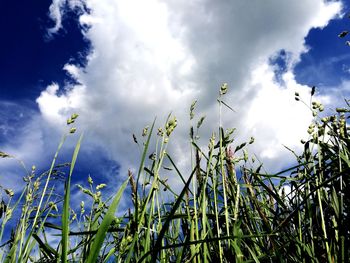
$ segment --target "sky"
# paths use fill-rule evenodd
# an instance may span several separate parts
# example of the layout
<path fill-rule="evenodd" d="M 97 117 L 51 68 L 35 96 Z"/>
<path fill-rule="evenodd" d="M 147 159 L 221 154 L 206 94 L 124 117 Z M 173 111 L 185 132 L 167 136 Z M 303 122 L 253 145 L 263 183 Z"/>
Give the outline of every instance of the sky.
<path fill-rule="evenodd" d="M 73 180 L 78 183 L 90 175 L 98 182 L 108 182 L 111 189 L 126 178 L 128 168 L 136 171 L 140 160 L 140 149 L 133 141 L 132 133 L 142 140 L 142 129 L 156 118 L 156 127 L 163 126 L 169 112 L 177 117 L 178 125 L 169 144 L 169 152 L 175 159 L 180 169 L 186 170 L 189 166 L 189 108 L 193 100 L 197 100 L 196 117 L 206 116 L 201 132 L 201 146 L 205 149 L 212 132 L 218 130 L 219 114 L 217 99 L 222 82 L 230 88 L 224 99 L 235 111 L 224 110 L 221 117 L 224 128 L 236 128 L 237 143 L 247 140 L 253 135 L 255 142 L 248 150 L 262 161 L 268 171 L 277 171 L 293 162 L 293 155 L 285 149 L 284 145 L 298 152 L 302 150 L 301 139 L 307 139 L 307 128 L 313 117 L 306 106 L 294 100 L 294 93 L 298 91 L 305 100 L 309 100 L 311 87 L 316 86 L 315 99 L 323 103 L 327 111 L 344 104 L 343 99 L 348 97 L 350 88 L 350 47 L 337 35 L 344 30 L 350 29 L 349 6 L 345 1 L 303 0 L 268 0 L 264 1 L 226 0 L 213 1 L 157 0 L 140 1 L 132 0 L 46 0 L 34 2 L 2 0 L 0 4 L 0 33 L 0 151 L 13 155 L 17 159 L 0 159 L 0 184 L 16 191 L 21 190 L 23 170 L 16 160 L 22 160 L 27 168 L 35 165 L 43 170 L 48 168 L 63 134 L 67 129 L 65 122 L 73 112 L 80 115 L 76 124 L 77 134 L 68 138 L 58 162 L 69 161 L 79 134 L 85 133 Z M 169 181 L 177 185 L 176 180 Z"/>

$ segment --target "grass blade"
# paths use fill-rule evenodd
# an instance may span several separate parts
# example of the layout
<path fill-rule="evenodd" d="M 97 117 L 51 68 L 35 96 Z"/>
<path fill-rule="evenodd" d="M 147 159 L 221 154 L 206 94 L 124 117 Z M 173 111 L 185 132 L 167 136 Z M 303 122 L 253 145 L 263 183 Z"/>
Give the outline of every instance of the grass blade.
<path fill-rule="evenodd" d="M 68 253 L 69 233 L 69 227 L 70 213 L 69 209 L 70 203 L 70 188 L 71 178 L 76 161 L 80 148 L 82 137 L 83 139 L 83 134 L 82 134 L 79 139 L 74 151 L 71 163 L 70 170 L 68 177 L 65 183 L 65 187 L 64 202 L 63 206 L 62 223 L 62 253 L 61 258 L 62 262 L 67 262 Z"/>
<path fill-rule="evenodd" d="M 97 262 L 97 259 L 105 237 L 110 225 L 113 221 L 115 212 L 119 204 L 122 195 L 128 183 L 129 179 L 127 179 L 122 185 L 118 191 L 116 195 L 108 209 L 104 218 L 100 225 L 94 240 L 92 244 L 89 256 L 86 262 L 88 263 L 92 263 Z"/>

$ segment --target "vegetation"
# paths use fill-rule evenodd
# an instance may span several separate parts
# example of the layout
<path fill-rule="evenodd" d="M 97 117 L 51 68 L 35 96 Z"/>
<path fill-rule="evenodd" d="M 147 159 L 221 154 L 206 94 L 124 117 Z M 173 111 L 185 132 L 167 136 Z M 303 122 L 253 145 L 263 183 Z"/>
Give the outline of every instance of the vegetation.
<path fill-rule="evenodd" d="M 199 148 L 198 133 L 204 118 L 200 118 L 196 124 L 190 128 L 191 158 L 193 166 L 190 174 L 182 174 L 166 150 L 177 123 L 176 117 L 169 116 L 164 127 L 157 130 L 154 123 L 143 131 L 143 150 L 138 173 L 129 172 L 127 180 L 123 182 L 113 198 L 103 199 L 101 191 L 105 184 L 95 185 L 90 176 L 86 186 L 78 186 L 84 196 L 93 202 L 89 208 L 83 200 L 79 211 L 70 210 L 71 180 L 82 137 L 78 141 L 70 164 L 56 165 L 56 159 L 67 135 L 64 135 L 49 170 L 41 175 L 36 174 L 35 167 L 24 178 L 26 186 L 17 198 L 10 189 L 3 189 L 0 211 L 1 220 L 0 246 L 0 261 L 7 262 L 199 262 L 343 262 L 350 257 L 349 232 L 350 179 L 349 175 L 350 161 L 350 139 L 347 124 L 350 108 L 347 100 L 347 108 L 337 108 L 334 115 L 322 118 L 318 115 L 324 109 L 320 103 L 313 101 L 309 106 L 314 118 L 308 130 L 310 137 L 304 144 L 304 151 L 300 154 L 294 153 L 297 165 L 275 174 L 264 173 L 263 167 L 247 154 L 247 147 L 254 142 L 253 138 L 248 142 L 236 145 L 233 138 L 234 129 L 225 130 L 220 126 L 217 132 L 212 134 L 206 150 Z M 176 192 L 166 179 L 169 175 L 178 177 L 183 189 Z M 122 197 L 131 194 L 130 208 L 126 211 L 117 210 Z M 65 189 L 63 195 L 59 195 L 51 182 L 65 179 Z M 228 88 L 225 83 L 220 89 L 219 107 L 230 107 L 222 100 Z M 5 229 L 14 225 L 9 240 L 1 241 Z M 58 245 L 48 239 L 48 233 L 58 232 Z M 194 122 L 196 101 L 190 106 L 190 120 Z M 72 125 L 78 116 L 73 114 L 66 124 Z M 68 165 L 70 171 L 62 177 L 61 170 Z M 151 147 L 151 136 L 157 136 L 155 147 Z M 8 154 L 0 152 L 2 158 L 13 158 Z M 297 92 L 295 99 L 302 101 Z M 69 133 L 74 133 L 75 129 L 71 128 Z M 139 143 L 135 135 L 134 140 Z"/>

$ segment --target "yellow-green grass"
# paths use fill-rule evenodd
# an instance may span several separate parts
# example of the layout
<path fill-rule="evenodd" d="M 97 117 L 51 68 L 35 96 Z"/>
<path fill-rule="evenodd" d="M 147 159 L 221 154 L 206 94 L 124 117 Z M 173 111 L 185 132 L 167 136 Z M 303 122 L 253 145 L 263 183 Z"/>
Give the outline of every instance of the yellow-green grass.
<path fill-rule="evenodd" d="M 171 136 L 177 125 L 177 119 L 170 114 L 164 126 L 155 132 L 155 122 L 143 132 L 143 149 L 137 174 L 129 172 L 128 177 L 112 198 L 104 199 L 100 190 L 106 185 L 95 185 L 90 176 L 86 186 L 79 186 L 85 199 L 90 197 L 92 204 L 89 208 L 82 201 L 80 211 L 70 209 L 71 180 L 82 139 L 81 135 L 74 151 L 63 193 L 58 193 L 50 184 L 60 167 L 55 162 L 67 135 L 64 135 L 48 172 L 37 176 L 34 170 L 25 177 L 26 185 L 16 201 L 11 189 L 3 189 L 1 206 L 0 261 L 5 262 L 300 262 L 345 262 L 350 256 L 349 239 L 350 171 L 349 148 L 350 144 L 349 133 L 346 125 L 350 107 L 338 108 L 334 114 L 320 119 L 319 114 L 324 109 L 320 103 L 312 102 L 309 106 L 314 118 L 308 130 L 310 138 L 303 142 L 305 148 L 301 154 L 295 154 L 297 164 L 276 174 L 267 174 L 255 160 L 247 154 L 246 147 L 255 142 L 253 138 L 248 142 L 237 145 L 233 141 L 234 129 L 225 130 L 220 124 L 209 140 L 207 149 L 200 148 L 197 135 L 205 118 L 199 118 L 197 124 L 190 127 L 190 137 L 191 151 L 188 158 L 194 161 L 190 172 L 181 172 L 166 148 L 171 142 Z M 221 107 L 229 107 L 223 100 L 228 87 L 225 83 L 220 89 L 218 100 L 221 120 Z M 178 176 L 178 182 L 183 185 L 180 192 L 167 183 L 166 176 Z M 119 204 L 124 195 L 131 195 L 130 210 L 120 211 Z M 47 239 L 47 233 L 58 230 L 60 242 L 55 246 Z M 4 229 L 14 225 L 11 235 L 3 240 Z M 195 119 L 195 101 L 190 108 L 191 124 Z M 150 152 L 152 136 L 156 137 L 155 151 Z M 66 124 L 72 125 L 78 116 L 73 114 Z M 0 152 L 1 158 L 14 158 L 8 154 Z M 286 185 L 291 189 L 290 193 L 282 193 Z M 295 99 L 303 101 L 297 93 Z M 75 129 L 71 128 L 68 133 L 74 133 Z M 56 198 L 57 194 L 64 198 Z"/>

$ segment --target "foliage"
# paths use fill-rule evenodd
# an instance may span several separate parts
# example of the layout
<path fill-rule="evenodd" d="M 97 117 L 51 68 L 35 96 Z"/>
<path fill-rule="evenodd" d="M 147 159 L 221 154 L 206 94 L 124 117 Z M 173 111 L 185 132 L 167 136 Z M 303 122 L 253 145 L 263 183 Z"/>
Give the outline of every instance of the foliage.
<path fill-rule="evenodd" d="M 225 130 L 220 126 L 217 132 L 212 134 L 206 151 L 200 147 L 198 132 L 205 118 L 201 116 L 196 124 L 190 126 L 190 136 L 192 169 L 189 174 L 182 174 L 166 150 L 177 124 L 177 118 L 169 115 L 165 125 L 154 132 L 155 123 L 143 130 L 143 148 L 139 169 L 135 175 L 129 171 L 128 179 L 121 185 L 114 198 L 104 200 L 101 190 L 107 185 L 101 184 L 96 186 L 89 175 L 87 186 L 78 186 L 85 197 L 91 199 L 92 205 L 87 207 L 85 201 L 81 202 L 80 211 L 76 212 L 70 208 L 70 182 L 80 146 L 81 136 L 78 142 L 69 167 L 69 174 L 65 178 L 65 191 L 61 197 L 51 183 L 58 179 L 62 180 L 60 169 L 68 164 L 56 166 L 56 160 L 62 145 L 69 133 L 75 133 L 72 127 L 63 138 L 48 172 L 36 176 L 35 167 L 24 178 L 26 186 L 18 197 L 9 189 L 5 189 L 0 208 L 1 224 L 0 242 L 6 226 L 16 224 L 8 240 L 1 244 L 0 261 L 9 262 L 56 262 L 60 261 L 83 262 L 343 262 L 350 257 L 349 234 L 350 179 L 349 174 L 350 163 L 349 152 L 350 141 L 347 126 L 350 108 L 338 108 L 332 116 L 320 118 L 319 113 L 324 109 L 320 103 L 312 102 L 309 106 L 314 119 L 309 128 L 310 139 L 303 141 L 304 149 L 301 155 L 295 154 L 297 165 L 275 174 L 263 173 L 263 167 L 247 154 L 249 146 L 255 139 L 235 146 L 233 137 L 234 129 Z M 117 208 L 123 195 L 131 194 L 130 208 L 124 213 Z M 220 109 L 224 106 L 232 110 L 223 100 L 228 88 L 226 83 L 220 89 L 218 101 Z M 165 178 L 170 175 L 178 177 L 177 181 L 183 185 L 179 192 Z M 48 240 L 48 233 L 58 231 L 58 246 Z M 194 122 L 196 101 L 190 106 L 190 121 Z M 156 132 L 157 136 L 155 151 L 151 151 L 151 138 Z M 15 157 L 0 151 L 0 158 L 13 158 Z M 66 123 L 70 126 L 78 116 L 74 114 Z M 296 92 L 296 100 L 302 100 Z M 138 144 L 135 134 L 134 141 Z"/>

